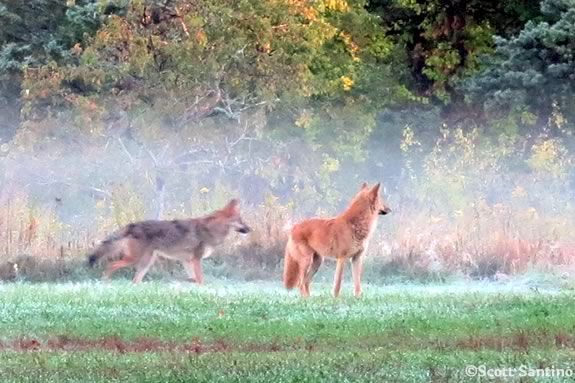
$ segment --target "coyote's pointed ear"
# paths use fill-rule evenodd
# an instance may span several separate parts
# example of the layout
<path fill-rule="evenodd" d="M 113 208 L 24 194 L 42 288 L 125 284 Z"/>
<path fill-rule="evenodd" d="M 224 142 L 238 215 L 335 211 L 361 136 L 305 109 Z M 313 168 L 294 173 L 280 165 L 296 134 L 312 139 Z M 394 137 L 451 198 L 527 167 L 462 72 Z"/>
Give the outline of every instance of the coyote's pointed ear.
<path fill-rule="evenodd" d="M 371 192 L 372 196 L 377 197 L 379 193 L 379 191 L 381 184 L 379 183 L 372 188 L 370 192 Z"/>
<path fill-rule="evenodd" d="M 230 214 L 236 214 L 239 208 L 239 200 L 235 199 L 231 199 L 228 203 L 224 208 L 223 210 L 227 213 Z"/>
<path fill-rule="evenodd" d="M 361 191 L 365 190 L 368 186 L 369 185 L 365 182 L 363 182 L 361 186 L 360 191 Z"/>

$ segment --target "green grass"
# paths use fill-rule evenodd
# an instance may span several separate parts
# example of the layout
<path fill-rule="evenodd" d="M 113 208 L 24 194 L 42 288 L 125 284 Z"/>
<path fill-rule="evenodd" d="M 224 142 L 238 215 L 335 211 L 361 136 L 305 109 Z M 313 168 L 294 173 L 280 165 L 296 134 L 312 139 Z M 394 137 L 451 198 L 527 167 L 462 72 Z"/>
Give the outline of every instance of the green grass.
<path fill-rule="evenodd" d="M 517 367 L 523 365 L 541 368 L 548 366 L 575 368 L 575 297 L 571 291 L 552 290 L 534 291 L 523 286 L 507 285 L 454 284 L 439 286 L 365 286 L 364 296 L 359 300 L 347 295 L 337 299 L 329 297 L 329 285 L 315 285 L 310 299 L 301 300 L 295 292 L 289 294 L 274 283 L 229 283 L 210 280 L 210 285 L 199 288 L 191 284 L 150 282 L 137 286 L 118 281 L 113 283 L 15 284 L 0 285 L 0 382 L 71 381 L 103 382 L 110 381 L 263 381 L 267 382 L 332 381 L 464 381 L 463 368 L 470 364 L 494 367 Z"/>
<path fill-rule="evenodd" d="M 471 352 L 442 352 L 420 351 L 398 352 L 387 349 L 370 352 L 288 353 L 284 352 L 251 354 L 245 353 L 227 353 L 194 355 L 170 353 L 114 354 L 100 352 L 50 353 L 46 352 L 21 354 L 7 353 L 0 355 L 0 378 L 2 382 L 149 382 L 278 382 L 421 382 L 435 381 L 446 382 L 477 382 L 476 378 L 465 376 L 465 365 L 486 365 L 491 368 L 523 365 L 533 368 L 573 368 L 573 353 L 564 351 L 519 353 L 513 352 L 496 353 L 491 351 Z"/>

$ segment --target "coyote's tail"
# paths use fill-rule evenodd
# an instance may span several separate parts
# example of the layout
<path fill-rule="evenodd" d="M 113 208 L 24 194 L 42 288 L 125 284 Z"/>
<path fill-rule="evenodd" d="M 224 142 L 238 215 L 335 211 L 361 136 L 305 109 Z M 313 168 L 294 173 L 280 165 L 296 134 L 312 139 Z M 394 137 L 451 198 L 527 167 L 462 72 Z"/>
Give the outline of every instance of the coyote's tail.
<path fill-rule="evenodd" d="M 292 244 L 292 241 L 290 237 L 286 246 L 284 264 L 284 270 L 283 277 L 284 285 L 287 289 L 291 289 L 295 287 L 298 281 L 299 275 L 299 265 L 297 261 L 293 257 L 290 252 L 290 248 Z"/>
<path fill-rule="evenodd" d="M 111 253 L 116 250 L 116 243 L 119 239 L 123 238 L 123 232 L 121 231 L 116 233 L 109 237 L 100 244 L 92 253 L 88 255 L 87 259 L 89 267 L 93 267 L 99 259 L 110 254 Z"/>

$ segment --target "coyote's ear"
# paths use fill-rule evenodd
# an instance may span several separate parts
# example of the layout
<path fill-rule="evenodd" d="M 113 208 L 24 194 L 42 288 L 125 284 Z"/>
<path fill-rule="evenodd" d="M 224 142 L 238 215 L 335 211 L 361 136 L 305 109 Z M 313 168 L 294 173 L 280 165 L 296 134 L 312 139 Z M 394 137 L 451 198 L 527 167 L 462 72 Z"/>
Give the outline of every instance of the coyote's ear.
<path fill-rule="evenodd" d="M 369 185 L 365 182 L 363 182 L 361 186 L 360 191 L 361 191 L 365 190 L 368 186 Z"/>
<path fill-rule="evenodd" d="M 377 197 L 379 193 L 379 190 L 381 185 L 382 184 L 378 183 L 371 189 L 370 193 L 371 193 L 373 197 Z"/>
<path fill-rule="evenodd" d="M 223 210 L 228 213 L 231 214 L 236 214 L 239 208 L 239 200 L 235 199 L 231 199 L 228 203 L 224 208 Z"/>

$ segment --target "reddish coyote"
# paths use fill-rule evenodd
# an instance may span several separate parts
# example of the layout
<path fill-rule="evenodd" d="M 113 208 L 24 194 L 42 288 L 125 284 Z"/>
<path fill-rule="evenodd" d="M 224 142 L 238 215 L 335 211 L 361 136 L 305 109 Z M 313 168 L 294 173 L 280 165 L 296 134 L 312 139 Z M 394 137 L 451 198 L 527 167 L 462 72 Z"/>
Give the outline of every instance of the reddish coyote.
<path fill-rule="evenodd" d="M 380 183 L 371 188 L 365 182 L 345 211 L 334 218 L 312 218 L 299 223 L 292 228 L 285 251 L 284 284 L 289 289 L 298 286 L 303 297 L 309 296 L 311 280 L 322 263 L 324 257 L 332 257 L 336 259 L 336 270 L 334 278 L 333 295 L 337 297 L 339 295 L 345 262 L 351 259 L 354 285 L 354 294 L 358 298 L 361 294 L 362 257 L 366 249 L 370 238 L 376 226 L 378 216 L 387 214 L 392 211 L 381 199 L 379 195 Z"/>

